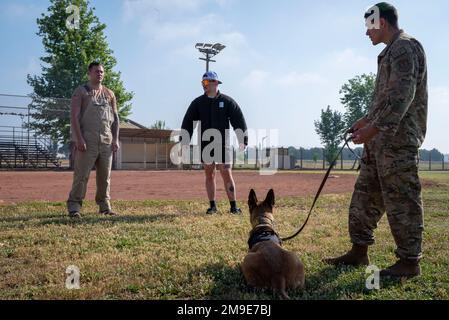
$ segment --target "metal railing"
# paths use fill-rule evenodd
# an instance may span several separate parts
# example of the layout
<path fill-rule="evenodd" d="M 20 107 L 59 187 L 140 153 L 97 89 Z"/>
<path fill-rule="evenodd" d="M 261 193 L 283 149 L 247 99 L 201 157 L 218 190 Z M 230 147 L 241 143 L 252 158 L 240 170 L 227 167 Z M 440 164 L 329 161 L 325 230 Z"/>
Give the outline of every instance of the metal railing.
<path fill-rule="evenodd" d="M 48 167 L 49 165 L 58 167 L 61 164 L 57 161 L 56 150 L 52 150 L 53 142 L 50 138 L 44 137 L 39 135 L 35 132 L 30 130 L 26 130 L 20 127 L 10 126 L 0 126 L 0 167 L 19 168 L 27 168 Z"/>

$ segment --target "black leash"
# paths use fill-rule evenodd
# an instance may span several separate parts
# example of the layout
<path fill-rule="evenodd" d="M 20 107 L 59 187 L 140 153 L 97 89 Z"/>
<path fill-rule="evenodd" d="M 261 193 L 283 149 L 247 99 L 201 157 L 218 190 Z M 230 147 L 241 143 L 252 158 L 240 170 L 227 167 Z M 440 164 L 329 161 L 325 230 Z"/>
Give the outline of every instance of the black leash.
<path fill-rule="evenodd" d="M 344 135 L 343 139 L 344 141 L 343 145 L 337 154 L 334 160 L 327 171 L 321 184 L 315 197 L 307 217 L 304 223 L 301 227 L 296 233 L 291 236 L 280 239 L 284 242 L 292 239 L 298 236 L 303 230 L 307 224 L 315 206 L 327 181 L 332 170 L 336 164 L 340 155 L 341 155 L 346 146 L 350 151 L 357 159 L 361 160 L 359 156 L 350 148 L 349 143 L 352 139 L 352 137 L 348 137 L 348 133 L 349 134 L 353 133 L 349 129 Z"/>

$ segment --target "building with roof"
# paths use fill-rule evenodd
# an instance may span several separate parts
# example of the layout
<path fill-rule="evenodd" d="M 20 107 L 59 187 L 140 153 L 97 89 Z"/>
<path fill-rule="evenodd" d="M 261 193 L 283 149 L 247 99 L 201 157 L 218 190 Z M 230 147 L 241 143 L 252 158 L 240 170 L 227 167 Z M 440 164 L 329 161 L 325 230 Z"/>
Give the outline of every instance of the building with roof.
<path fill-rule="evenodd" d="M 121 147 L 114 158 L 113 165 L 114 169 L 121 170 L 151 170 L 177 168 L 170 162 L 170 150 L 176 143 L 170 140 L 172 130 L 166 130 L 150 129 L 132 120 L 128 119 L 120 122 L 120 133 L 119 138 Z"/>

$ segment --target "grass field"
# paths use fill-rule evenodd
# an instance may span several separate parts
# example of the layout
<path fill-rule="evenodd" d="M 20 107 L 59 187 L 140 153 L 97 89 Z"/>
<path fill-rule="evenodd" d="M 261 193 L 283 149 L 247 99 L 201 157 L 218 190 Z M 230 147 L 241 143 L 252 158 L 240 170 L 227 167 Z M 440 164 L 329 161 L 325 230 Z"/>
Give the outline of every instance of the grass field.
<path fill-rule="evenodd" d="M 85 205 L 83 221 L 72 221 L 65 217 L 65 204 L 39 202 L 0 206 L 0 299 L 273 299 L 271 292 L 249 292 L 238 267 L 247 251 L 246 240 L 250 228 L 246 203 L 242 200 L 243 216 L 232 216 L 223 211 L 228 208 L 226 202 L 219 203 L 222 212 L 217 216 L 205 217 L 206 204 L 195 201 L 119 201 L 112 204 L 122 214 L 117 217 L 101 217 L 96 214 L 97 209 L 91 201 Z M 372 291 L 365 289 L 365 268 L 333 268 L 321 262 L 322 258 L 342 253 L 348 248 L 347 215 L 350 194 L 324 196 L 304 233 L 294 240 L 285 244 L 286 248 L 297 253 L 306 265 L 306 289 L 289 293 L 293 299 L 449 299 L 449 173 L 422 173 L 423 178 L 434 181 L 424 190 L 425 218 L 423 276 L 406 282 L 393 282 L 381 283 L 381 289 Z M 278 198 L 276 215 L 278 231 L 285 236 L 293 231 L 303 220 L 312 198 Z M 377 232 L 377 242 L 370 252 L 371 262 L 381 268 L 395 262 L 393 240 L 384 216 Z M 65 288 L 66 268 L 75 264 L 81 271 L 80 290 L 69 290 Z"/>

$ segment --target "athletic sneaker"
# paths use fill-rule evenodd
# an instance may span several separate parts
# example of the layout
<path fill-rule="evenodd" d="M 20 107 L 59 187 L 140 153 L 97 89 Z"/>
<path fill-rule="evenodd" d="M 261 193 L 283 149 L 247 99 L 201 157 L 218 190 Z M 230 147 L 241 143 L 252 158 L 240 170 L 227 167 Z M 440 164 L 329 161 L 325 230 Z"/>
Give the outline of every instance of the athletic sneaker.
<path fill-rule="evenodd" d="M 218 211 L 216 207 L 212 207 L 208 209 L 207 210 L 206 214 L 209 215 L 216 214 Z"/>
<path fill-rule="evenodd" d="M 71 211 L 73 212 L 69 212 L 69 217 L 72 218 L 77 219 L 82 218 L 80 213 L 76 211 Z"/>
<path fill-rule="evenodd" d="M 241 209 L 236 207 L 237 208 L 231 208 L 230 211 L 231 214 L 239 215 L 243 213 L 242 212 Z"/>

